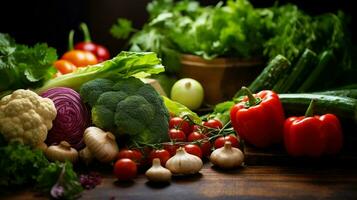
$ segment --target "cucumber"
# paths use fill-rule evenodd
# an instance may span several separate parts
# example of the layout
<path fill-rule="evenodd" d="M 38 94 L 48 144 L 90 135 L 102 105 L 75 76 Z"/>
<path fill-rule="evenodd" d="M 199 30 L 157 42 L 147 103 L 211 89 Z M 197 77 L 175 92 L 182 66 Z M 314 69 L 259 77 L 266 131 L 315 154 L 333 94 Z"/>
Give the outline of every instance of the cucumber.
<path fill-rule="evenodd" d="M 322 84 L 319 82 L 323 82 L 323 80 L 327 77 L 329 72 L 328 68 L 332 66 L 335 60 L 335 58 L 332 51 L 330 50 L 326 50 L 320 55 L 318 64 L 305 81 L 299 88 L 297 92 L 301 93 L 311 91 L 317 91 Z"/>
<path fill-rule="evenodd" d="M 333 95 L 335 96 L 348 97 L 357 99 L 357 89 L 344 89 L 342 90 L 333 90 L 318 92 L 314 92 L 314 94 Z"/>
<path fill-rule="evenodd" d="M 299 59 L 297 63 L 293 68 L 291 72 L 288 76 L 283 77 L 283 80 L 279 81 L 278 85 L 276 85 L 280 87 L 275 87 L 275 91 L 279 93 L 291 92 L 295 92 L 314 68 L 316 65 L 318 61 L 317 54 L 310 50 L 311 49 L 306 49 Z"/>
<path fill-rule="evenodd" d="M 324 114 L 331 113 L 336 115 L 340 120 L 357 125 L 357 100 L 353 98 L 328 95 L 315 94 L 307 93 L 293 93 L 291 94 L 279 94 L 279 97 L 283 105 L 285 111 L 287 115 L 295 115 L 302 116 L 305 112 L 309 105 L 312 99 L 317 100 L 314 108 L 314 113 L 319 115 Z"/>
<path fill-rule="evenodd" d="M 254 93 L 265 89 L 272 89 L 273 87 L 281 76 L 286 73 L 290 66 L 290 63 L 288 59 L 281 55 L 278 55 L 274 58 L 273 58 L 260 74 L 249 86 L 248 88 Z M 240 96 L 244 95 L 240 89 L 235 95 L 234 97 L 236 98 Z"/>

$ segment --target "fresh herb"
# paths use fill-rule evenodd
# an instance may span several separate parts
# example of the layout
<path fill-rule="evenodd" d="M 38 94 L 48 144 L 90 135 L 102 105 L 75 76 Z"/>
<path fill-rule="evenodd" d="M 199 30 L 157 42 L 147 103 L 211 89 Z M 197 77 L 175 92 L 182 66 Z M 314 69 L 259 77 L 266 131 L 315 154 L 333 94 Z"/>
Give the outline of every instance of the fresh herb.
<path fill-rule="evenodd" d="M 8 145 L 0 148 L 0 184 L 0 188 L 5 189 L 10 189 L 15 187 L 22 186 L 33 183 L 35 183 L 36 178 L 42 169 L 46 167 L 49 163 L 42 152 L 43 151 L 37 150 L 32 150 L 30 147 L 16 143 L 11 143 Z"/>
<path fill-rule="evenodd" d="M 49 164 L 46 168 L 42 170 L 39 176 L 37 177 L 38 185 L 37 185 L 40 190 L 46 193 L 51 195 L 51 197 L 58 199 L 77 199 L 83 190 L 76 173 L 73 170 L 72 164 L 68 160 L 64 163 L 57 162 Z"/>
<path fill-rule="evenodd" d="M 52 64 L 57 58 L 56 50 L 52 48 L 47 46 L 47 44 L 37 44 L 33 47 L 30 47 L 23 45 L 16 44 L 14 40 L 8 35 L 0 33 L 0 92 L 22 88 L 36 87 L 40 86 L 47 80 L 53 77 L 56 71 Z"/>

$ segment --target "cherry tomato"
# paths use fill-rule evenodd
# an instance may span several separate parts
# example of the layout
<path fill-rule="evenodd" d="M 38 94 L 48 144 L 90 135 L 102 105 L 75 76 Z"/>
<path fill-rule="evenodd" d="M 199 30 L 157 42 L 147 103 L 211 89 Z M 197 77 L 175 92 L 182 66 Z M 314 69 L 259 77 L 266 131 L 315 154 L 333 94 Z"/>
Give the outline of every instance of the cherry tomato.
<path fill-rule="evenodd" d="M 122 180 L 124 181 L 134 179 L 137 174 L 137 166 L 135 162 L 130 159 L 126 158 L 124 158 L 115 162 L 113 171 L 114 175 L 119 179 L 117 180 Z"/>
<path fill-rule="evenodd" d="M 54 66 L 61 74 L 65 74 L 70 73 L 77 69 L 77 67 L 72 63 L 66 60 L 61 60 L 63 59 L 59 60 L 58 60 L 54 62 Z"/>
<path fill-rule="evenodd" d="M 174 128 L 182 130 L 186 135 L 187 136 L 192 132 L 193 128 L 193 127 L 188 121 L 184 120 L 180 117 L 174 117 L 170 119 L 169 123 L 169 127 L 170 129 Z"/>
<path fill-rule="evenodd" d="M 239 142 L 238 138 L 234 135 L 230 134 L 232 135 L 228 135 L 224 137 L 222 136 L 217 138 L 214 143 L 214 146 L 216 149 L 224 146 L 225 141 L 230 141 L 233 148 L 234 147 L 239 148 Z"/>
<path fill-rule="evenodd" d="M 120 159 L 124 158 L 128 158 L 132 160 L 139 165 L 141 162 L 143 158 L 143 157 L 142 153 L 138 150 L 134 149 L 123 149 L 119 151 L 117 158 Z"/>
<path fill-rule="evenodd" d="M 185 133 L 181 130 L 173 128 L 174 129 L 170 129 L 168 132 L 170 139 L 175 141 L 179 141 L 183 142 L 186 141 L 186 137 Z"/>
<path fill-rule="evenodd" d="M 149 155 L 149 161 L 151 164 L 154 158 L 159 158 L 162 166 L 165 166 L 166 163 L 169 158 L 171 157 L 169 152 L 167 150 L 163 149 L 155 149 L 151 151 Z"/>
<path fill-rule="evenodd" d="M 196 141 L 199 140 L 206 138 L 208 138 L 207 136 L 201 133 L 195 131 L 190 134 L 189 135 L 187 138 L 187 141 L 190 142 Z"/>
<path fill-rule="evenodd" d="M 194 155 L 199 156 L 197 157 L 202 158 L 202 152 L 199 146 L 192 144 L 188 144 L 184 146 L 184 148 L 186 152 L 191 154 Z"/>
<path fill-rule="evenodd" d="M 193 132 L 189 135 L 188 140 L 188 142 L 200 141 L 200 143 L 198 145 L 200 146 L 202 153 L 203 156 L 209 156 L 211 152 L 211 143 L 209 141 L 207 136 L 202 133 L 194 132 Z"/>
<path fill-rule="evenodd" d="M 210 156 L 211 152 L 212 145 L 211 143 L 208 139 L 206 140 L 205 140 L 198 145 L 200 146 L 202 153 L 202 155 L 207 157 Z"/>
<path fill-rule="evenodd" d="M 223 127 L 222 123 L 218 120 L 214 119 L 210 119 L 210 120 L 203 122 L 203 125 L 211 128 L 221 129 Z"/>
<path fill-rule="evenodd" d="M 66 52 L 62 57 L 61 59 L 66 60 L 72 63 L 77 67 L 84 67 L 89 65 L 93 65 L 98 63 L 98 61 L 94 54 L 91 53 L 86 51 L 78 50 L 73 50 Z"/>

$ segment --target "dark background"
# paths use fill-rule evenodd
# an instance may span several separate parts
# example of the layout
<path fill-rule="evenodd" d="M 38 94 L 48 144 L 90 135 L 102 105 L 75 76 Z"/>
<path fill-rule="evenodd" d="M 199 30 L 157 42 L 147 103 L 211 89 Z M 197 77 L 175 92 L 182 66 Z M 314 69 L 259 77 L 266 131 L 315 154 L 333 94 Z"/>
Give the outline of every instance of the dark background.
<path fill-rule="evenodd" d="M 140 28 L 142 24 L 147 20 L 146 4 L 152 0 L 87 0 L 39 0 L 25 1 L 13 0 L 6 3 L 2 2 L 0 14 L 0 32 L 4 33 L 8 33 L 15 38 L 17 42 L 32 45 L 38 42 L 45 42 L 57 49 L 60 56 L 67 48 L 67 37 L 70 29 L 78 29 L 79 23 L 83 21 L 87 23 L 92 33 L 92 40 L 108 47 L 113 55 L 118 53 L 124 49 L 125 41 L 114 39 L 109 32 L 111 25 L 115 23 L 118 17 L 124 17 L 133 21 L 136 28 Z M 308 13 L 313 15 L 331 11 L 342 10 L 350 16 L 349 27 L 352 37 L 356 31 L 355 13 L 353 9 L 353 1 L 349 0 L 280 0 L 279 4 L 290 2 L 295 4 Z M 251 0 L 252 4 L 256 7 L 272 6 L 276 1 L 274 0 Z M 202 5 L 216 4 L 220 0 L 200 0 Z M 79 31 L 75 36 L 75 41 L 80 41 L 82 36 Z M 353 43 L 356 44 L 356 38 L 353 36 Z"/>

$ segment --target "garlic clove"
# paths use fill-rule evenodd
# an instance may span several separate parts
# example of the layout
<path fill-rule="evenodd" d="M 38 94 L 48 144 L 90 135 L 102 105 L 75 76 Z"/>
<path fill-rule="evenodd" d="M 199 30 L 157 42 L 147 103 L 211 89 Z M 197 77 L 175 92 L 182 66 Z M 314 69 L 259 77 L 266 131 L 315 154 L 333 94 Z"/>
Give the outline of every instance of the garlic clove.
<path fill-rule="evenodd" d="M 235 168 L 239 166 L 243 163 L 244 159 L 244 154 L 237 148 L 231 146 L 231 142 L 227 141 L 226 141 L 223 147 L 220 148 L 215 150 L 211 153 L 210 160 L 212 164 L 221 168 L 226 169 L 230 169 Z"/>
<path fill-rule="evenodd" d="M 177 149 L 176 154 L 168 160 L 166 164 L 166 168 L 170 170 L 172 174 L 177 175 L 184 175 L 195 174 L 199 172 L 203 166 L 203 163 L 201 159 L 195 155 L 189 154 L 183 149 L 185 148 L 179 147 L 181 148 Z"/>
<path fill-rule="evenodd" d="M 167 169 L 161 166 L 160 159 L 158 158 L 154 158 L 153 161 L 152 167 L 147 170 L 145 174 L 148 179 L 153 182 L 169 182 L 171 179 L 172 173 Z"/>
<path fill-rule="evenodd" d="M 45 151 L 45 154 L 48 159 L 52 161 L 57 161 L 64 162 L 67 160 L 68 160 L 73 163 L 77 161 L 78 157 L 78 153 L 76 149 L 72 148 L 68 142 L 64 141 L 63 141 L 58 145 L 52 145 L 48 147 Z"/>

